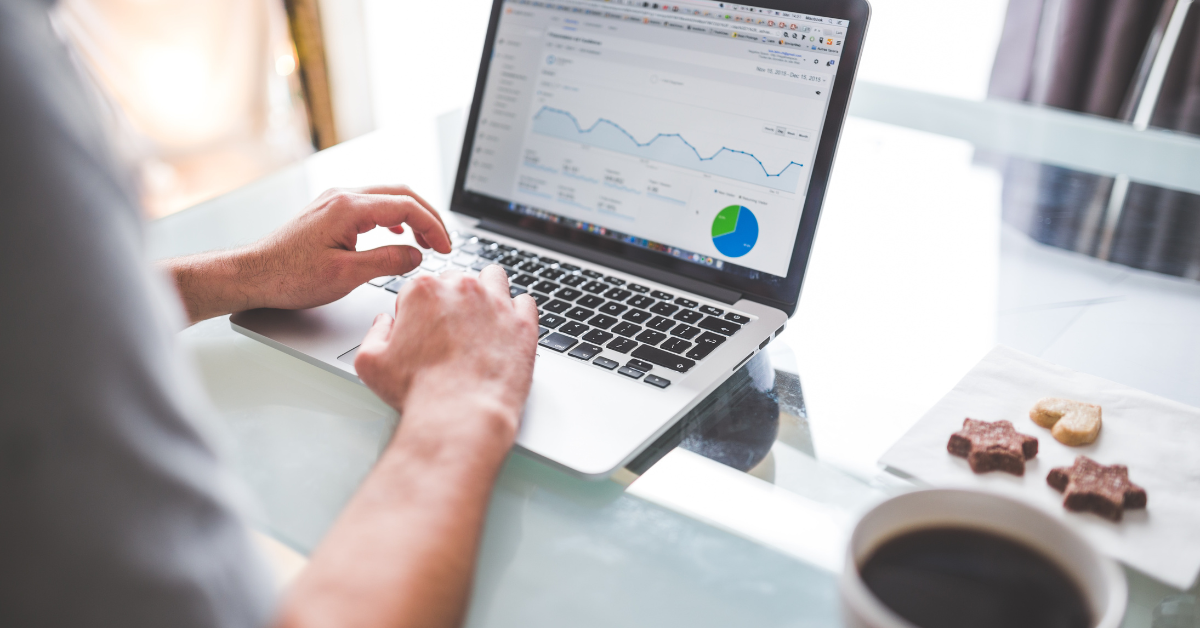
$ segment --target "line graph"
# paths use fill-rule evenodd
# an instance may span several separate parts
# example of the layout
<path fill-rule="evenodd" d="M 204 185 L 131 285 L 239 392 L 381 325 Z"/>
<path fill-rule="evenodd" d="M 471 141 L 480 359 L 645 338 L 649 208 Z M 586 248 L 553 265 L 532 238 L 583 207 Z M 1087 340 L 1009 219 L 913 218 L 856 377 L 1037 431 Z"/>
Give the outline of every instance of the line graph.
<path fill-rule="evenodd" d="M 788 192 L 795 192 L 799 183 L 803 164 L 791 161 L 778 172 L 772 174 L 759 158 L 752 153 L 723 146 L 710 156 L 705 157 L 679 133 L 659 133 L 647 141 L 641 142 L 617 123 L 601 117 L 586 130 L 570 112 L 544 105 L 533 117 L 533 131 L 539 134 L 647 159 Z"/>

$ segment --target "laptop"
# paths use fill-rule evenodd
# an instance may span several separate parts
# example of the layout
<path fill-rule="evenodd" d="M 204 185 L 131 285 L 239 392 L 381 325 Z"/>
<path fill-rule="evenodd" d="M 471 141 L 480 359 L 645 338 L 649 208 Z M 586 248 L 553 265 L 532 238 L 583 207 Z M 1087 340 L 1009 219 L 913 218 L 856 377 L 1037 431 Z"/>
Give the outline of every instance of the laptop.
<path fill-rule="evenodd" d="M 783 331 L 797 304 L 871 9 L 864 0 L 761 0 L 752 5 L 704 0 L 673 0 L 669 3 L 622 0 L 495 0 L 450 206 L 457 227 L 452 254 L 427 253 L 423 266 L 404 277 L 380 277 L 327 306 L 302 311 L 254 310 L 231 316 L 233 329 L 354 381 L 356 349 L 377 313 L 393 313 L 396 294 L 413 276 L 454 270 L 470 274 L 497 263 L 508 273 L 513 296 L 527 292 L 538 302 L 541 327 L 533 384 L 516 443 L 519 451 L 583 478 L 604 479 L 628 463 Z"/>

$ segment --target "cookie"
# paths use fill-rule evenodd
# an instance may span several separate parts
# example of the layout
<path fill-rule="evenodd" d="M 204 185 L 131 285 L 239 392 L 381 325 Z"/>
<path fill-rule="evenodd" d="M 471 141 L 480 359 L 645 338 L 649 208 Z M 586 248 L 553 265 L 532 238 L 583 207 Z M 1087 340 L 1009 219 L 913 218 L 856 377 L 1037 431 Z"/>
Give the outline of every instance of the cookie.
<path fill-rule="evenodd" d="M 1101 429 L 1101 406 L 1062 398 L 1044 398 L 1037 402 L 1029 414 L 1031 419 L 1040 426 L 1051 429 L 1052 436 L 1061 443 L 1070 446 L 1077 446 L 1089 444 L 1095 441 Z"/>
<path fill-rule="evenodd" d="M 1016 432 L 1011 422 L 1004 420 L 989 422 L 966 418 L 962 430 L 951 435 L 947 448 L 950 454 L 966 458 L 973 472 L 982 473 L 997 470 L 1020 476 L 1024 475 L 1025 461 L 1036 456 L 1038 449 L 1037 438 Z"/>
<path fill-rule="evenodd" d="M 1053 468 L 1047 477 L 1047 483 L 1060 492 L 1064 493 L 1064 508 L 1078 512 L 1091 512 L 1115 522 L 1122 519 L 1124 510 L 1145 508 L 1147 504 L 1147 491 L 1129 481 L 1127 467 L 1123 465 L 1103 465 L 1085 456 L 1078 456 L 1071 467 Z"/>

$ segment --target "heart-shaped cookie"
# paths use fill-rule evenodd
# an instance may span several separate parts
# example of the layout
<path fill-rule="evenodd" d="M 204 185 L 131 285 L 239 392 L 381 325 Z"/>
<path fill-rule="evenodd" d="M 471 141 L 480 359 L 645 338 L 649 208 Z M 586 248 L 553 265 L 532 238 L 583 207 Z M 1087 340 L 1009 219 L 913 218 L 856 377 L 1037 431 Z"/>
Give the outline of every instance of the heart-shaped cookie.
<path fill-rule="evenodd" d="M 1064 445 L 1075 446 L 1089 444 L 1095 441 L 1101 428 L 1101 406 L 1063 398 L 1045 398 L 1038 401 L 1030 412 L 1030 418 L 1040 426 L 1051 429 L 1052 436 Z"/>

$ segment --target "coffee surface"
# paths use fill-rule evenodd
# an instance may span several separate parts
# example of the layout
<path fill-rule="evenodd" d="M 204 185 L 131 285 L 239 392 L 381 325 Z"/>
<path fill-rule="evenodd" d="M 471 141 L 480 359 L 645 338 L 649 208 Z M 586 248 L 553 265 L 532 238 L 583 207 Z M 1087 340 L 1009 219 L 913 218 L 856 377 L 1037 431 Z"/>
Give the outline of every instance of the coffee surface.
<path fill-rule="evenodd" d="M 865 584 L 882 602 L 903 618 L 922 628 L 1090 628 L 1091 617 L 1081 591 L 1072 579 L 1056 564 L 1031 548 L 1001 536 L 966 528 L 931 528 L 902 535 L 882 544 L 860 569 Z"/>

